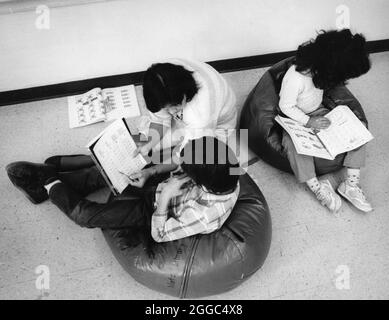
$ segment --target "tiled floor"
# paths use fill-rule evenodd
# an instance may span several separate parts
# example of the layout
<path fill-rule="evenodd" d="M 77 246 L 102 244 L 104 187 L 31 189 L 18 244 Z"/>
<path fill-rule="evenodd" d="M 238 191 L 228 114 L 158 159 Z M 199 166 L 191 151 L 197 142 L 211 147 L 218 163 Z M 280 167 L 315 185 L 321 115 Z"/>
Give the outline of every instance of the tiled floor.
<path fill-rule="evenodd" d="M 270 252 L 263 268 L 235 290 L 210 298 L 219 299 L 380 299 L 389 299 L 389 180 L 389 111 L 389 53 L 372 54 L 373 68 L 368 74 L 350 83 L 349 87 L 363 105 L 370 122 L 370 128 L 375 138 L 368 146 L 367 169 L 363 171 L 362 184 L 375 206 L 375 212 L 365 215 L 358 212 L 345 203 L 340 213 L 336 216 L 330 214 L 318 204 L 305 187 L 297 184 L 292 176 L 281 172 L 260 161 L 249 167 L 249 173 L 255 178 L 270 206 L 273 222 L 273 238 Z M 68 129 L 66 98 L 51 100 L 0 108 L 0 213 L 0 299 L 119 299 L 164 299 L 168 297 L 148 289 L 137 283 L 121 268 L 113 257 L 99 230 L 82 229 L 73 223 L 48 202 L 35 206 L 28 202 L 20 192 L 13 188 L 3 169 L 7 163 L 18 160 L 41 161 L 50 155 L 85 152 L 85 144 L 104 128 L 104 123 L 80 129 Z M 236 91 L 240 106 L 265 69 L 224 74 Z M 47 265 L 50 269 L 50 289 L 43 294 L 35 288 L 36 279 L 35 268 L 40 265 Z M 342 265 L 348 266 L 350 274 L 350 290 L 338 290 L 335 283 Z"/>

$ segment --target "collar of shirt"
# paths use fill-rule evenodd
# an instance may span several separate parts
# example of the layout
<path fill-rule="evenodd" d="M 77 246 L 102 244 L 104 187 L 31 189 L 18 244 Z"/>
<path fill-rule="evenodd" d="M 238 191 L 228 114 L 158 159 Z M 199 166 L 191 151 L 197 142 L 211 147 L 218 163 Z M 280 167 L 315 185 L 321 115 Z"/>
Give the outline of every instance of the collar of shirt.
<path fill-rule="evenodd" d="M 238 197 L 239 192 L 240 188 L 239 183 L 235 189 L 232 193 L 224 194 L 220 195 L 207 192 L 202 188 L 196 184 L 192 181 L 187 184 L 184 192 L 179 196 L 175 197 L 171 199 L 168 208 L 168 216 L 178 218 L 180 215 L 181 210 L 185 204 L 191 201 L 201 202 L 205 203 L 209 203 L 215 201 L 227 201 L 231 199 L 231 197 Z M 159 184 L 156 190 L 154 208 L 157 206 L 159 199 L 161 191 L 163 187 L 167 180 Z"/>

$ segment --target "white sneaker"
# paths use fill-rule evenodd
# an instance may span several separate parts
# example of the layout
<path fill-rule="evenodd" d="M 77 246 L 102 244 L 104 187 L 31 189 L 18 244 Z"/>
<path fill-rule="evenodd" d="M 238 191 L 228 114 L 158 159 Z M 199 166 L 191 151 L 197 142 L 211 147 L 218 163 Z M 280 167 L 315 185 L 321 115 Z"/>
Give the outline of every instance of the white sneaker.
<path fill-rule="evenodd" d="M 342 202 L 340 197 L 334 190 L 332 186 L 328 180 L 322 180 L 324 181 L 320 181 L 320 186 L 319 190 L 315 193 L 317 198 L 321 203 L 322 205 L 327 207 L 331 212 L 337 212 L 341 207 Z"/>
<path fill-rule="evenodd" d="M 346 199 L 357 208 L 362 211 L 365 212 L 369 212 L 373 210 L 372 205 L 368 202 L 364 193 L 360 187 L 359 185 L 351 185 L 346 181 L 341 183 L 337 190 L 340 195 Z"/>

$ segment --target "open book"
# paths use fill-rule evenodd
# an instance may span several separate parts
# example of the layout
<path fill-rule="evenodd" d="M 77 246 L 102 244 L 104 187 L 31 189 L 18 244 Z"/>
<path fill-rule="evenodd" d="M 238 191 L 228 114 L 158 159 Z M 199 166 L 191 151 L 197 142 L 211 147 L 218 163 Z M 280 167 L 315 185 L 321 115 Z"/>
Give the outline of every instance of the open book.
<path fill-rule="evenodd" d="M 87 146 L 91 153 L 92 158 L 103 175 L 107 183 L 115 195 L 122 193 L 125 188 L 130 184 L 130 180 L 128 176 L 141 170 L 147 163 L 143 156 L 139 154 L 135 157 L 133 157 L 134 152 L 136 149 L 136 145 L 132 137 L 129 129 L 124 118 L 117 120 L 110 125 L 91 141 Z"/>
<path fill-rule="evenodd" d="M 294 120 L 277 115 L 275 120 L 285 129 L 290 136 L 296 149 L 297 153 L 326 159 L 333 160 L 339 154 L 347 152 L 357 148 L 365 144 L 374 138 L 368 130 L 349 108 L 343 105 L 339 105 L 327 114 L 325 116 L 331 121 L 331 125 L 326 129 L 318 131 L 306 127 Z"/>
<path fill-rule="evenodd" d="M 70 128 L 80 127 L 103 121 L 110 121 L 125 117 L 135 117 L 140 115 L 140 111 L 137 99 L 134 85 L 130 85 L 120 87 L 103 89 L 99 88 L 95 88 L 83 94 L 68 97 L 68 102 L 69 124 Z"/>

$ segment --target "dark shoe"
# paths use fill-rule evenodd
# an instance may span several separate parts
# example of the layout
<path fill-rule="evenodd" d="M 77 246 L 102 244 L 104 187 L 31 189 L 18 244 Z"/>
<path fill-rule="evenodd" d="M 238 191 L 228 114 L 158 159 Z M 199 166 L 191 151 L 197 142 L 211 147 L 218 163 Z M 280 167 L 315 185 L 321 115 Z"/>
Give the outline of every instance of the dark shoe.
<path fill-rule="evenodd" d="M 40 164 L 30 163 L 32 162 L 19 161 L 7 165 L 6 170 L 9 177 L 14 186 L 23 192 L 32 203 L 38 204 L 48 199 L 48 195 L 46 190 L 44 186 L 47 180 L 57 176 L 57 172 L 54 167 L 50 165 Z"/>
<path fill-rule="evenodd" d="M 59 173 L 60 172 L 73 171 L 91 167 L 95 164 L 90 156 L 86 155 L 76 154 L 78 155 L 59 155 L 50 157 L 43 162 L 46 164 L 53 165 Z"/>

